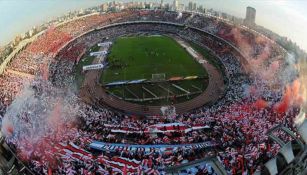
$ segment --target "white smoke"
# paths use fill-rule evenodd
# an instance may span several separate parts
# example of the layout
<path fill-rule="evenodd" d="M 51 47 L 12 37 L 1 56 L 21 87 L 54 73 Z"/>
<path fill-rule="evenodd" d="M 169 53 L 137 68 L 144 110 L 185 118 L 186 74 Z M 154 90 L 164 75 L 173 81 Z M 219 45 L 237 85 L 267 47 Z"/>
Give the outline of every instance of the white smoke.
<path fill-rule="evenodd" d="M 297 78 L 298 74 L 298 72 L 295 65 L 296 65 L 296 59 L 294 54 L 290 53 L 289 52 L 285 58 L 285 65 L 281 72 L 278 74 L 279 78 L 279 81 L 284 85 L 286 85 L 290 83 L 295 79 Z"/>
<path fill-rule="evenodd" d="M 182 12 L 179 12 L 177 18 L 176 17 L 177 20 L 182 18 L 183 15 Z"/>
<path fill-rule="evenodd" d="M 8 108 L 6 113 L 3 118 L 1 131 L 6 136 L 6 140 L 16 145 L 20 154 L 25 155 L 25 153 L 29 159 L 32 153 L 37 151 L 36 145 L 42 148 L 41 152 L 45 151 L 42 144 L 46 142 L 45 138 L 49 138 L 55 142 L 65 141 L 64 137 L 67 138 L 71 131 L 71 129 L 75 123 L 79 108 L 79 99 L 74 93 L 69 90 L 56 88 L 50 82 L 40 79 L 25 86 L 24 88 Z M 25 147 L 25 145 L 31 145 L 31 149 Z"/>
<path fill-rule="evenodd" d="M 299 89 L 299 95 L 301 98 L 301 110 L 294 120 L 295 125 L 299 128 L 300 125 L 306 120 L 307 102 L 307 60 L 302 58 L 298 60 L 298 64 L 297 68 L 299 73 L 299 76 L 298 81 L 300 86 Z"/>
<path fill-rule="evenodd" d="M 301 84 L 300 91 L 301 95 L 303 98 L 303 107 L 306 112 L 307 110 L 307 60 L 306 58 L 304 59 L 300 59 L 299 64 L 299 79 Z"/>
<path fill-rule="evenodd" d="M 295 117 L 294 122 L 294 123 L 297 127 L 298 128 L 299 128 L 306 118 L 305 115 L 306 115 L 304 111 L 305 110 L 301 110 L 299 114 Z"/>

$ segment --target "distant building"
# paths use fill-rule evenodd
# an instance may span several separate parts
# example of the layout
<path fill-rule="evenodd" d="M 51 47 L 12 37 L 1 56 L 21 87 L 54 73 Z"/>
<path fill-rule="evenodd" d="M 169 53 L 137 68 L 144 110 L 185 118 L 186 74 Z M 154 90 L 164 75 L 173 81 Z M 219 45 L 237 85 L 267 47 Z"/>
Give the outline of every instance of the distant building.
<path fill-rule="evenodd" d="M 170 5 L 171 4 L 167 3 L 164 5 L 164 9 L 168 11 L 169 9 L 170 11 Z"/>
<path fill-rule="evenodd" d="M 255 26 L 256 13 L 256 9 L 252 7 L 247 7 L 246 10 L 246 16 L 244 21 L 244 25 L 249 26 Z"/>
<path fill-rule="evenodd" d="M 179 6 L 179 0 L 174 0 L 173 3 L 173 10 L 176 10 L 174 11 L 178 10 Z"/>
<path fill-rule="evenodd" d="M 204 13 L 202 12 L 204 12 L 204 9 L 202 5 L 201 4 L 198 8 L 198 12 Z"/>
<path fill-rule="evenodd" d="M 242 18 L 238 18 L 234 16 L 233 17 L 232 15 L 231 20 L 235 25 L 242 25 L 243 23 L 243 19 Z"/>
<path fill-rule="evenodd" d="M 179 4 L 178 10 L 180 11 L 184 11 L 184 6 L 185 8 L 184 4 Z"/>
<path fill-rule="evenodd" d="M 101 11 L 103 11 L 103 12 L 107 11 L 109 6 L 108 3 L 105 3 L 101 5 Z"/>
<path fill-rule="evenodd" d="M 14 40 L 13 43 L 14 46 L 17 46 L 22 40 L 22 36 L 21 35 L 17 35 Z"/>
<path fill-rule="evenodd" d="M 151 4 L 153 3 L 148 3 L 144 5 L 145 9 L 151 9 L 153 5 Z M 137 8 L 142 8 L 144 6 L 140 6 Z"/>
<path fill-rule="evenodd" d="M 193 10 L 193 2 L 191 1 L 189 1 L 188 6 L 188 10 L 191 11 Z"/>
<path fill-rule="evenodd" d="M 216 11 L 214 11 L 213 15 L 216 17 L 220 17 L 220 12 Z"/>
<path fill-rule="evenodd" d="M 197 4 L 195 3 L 193 3 L 193 6 L 192 11 L 196 11 L 197 9 Z"/>

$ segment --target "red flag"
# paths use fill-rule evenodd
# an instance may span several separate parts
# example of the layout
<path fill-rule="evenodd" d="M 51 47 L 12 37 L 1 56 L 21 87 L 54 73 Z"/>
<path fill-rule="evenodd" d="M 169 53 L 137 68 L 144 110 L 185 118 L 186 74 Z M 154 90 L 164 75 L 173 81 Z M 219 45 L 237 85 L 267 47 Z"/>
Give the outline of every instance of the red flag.
<path fill-rule="evenodd" d="M 48 169 L 48 175 L 52 175 L 52 170 L 49 166 Z"/>
<path fill-rule="evenodd" d="M 125 166 L 123 170 L 123 175 L 127 175 L 127 164 L 125 164 Z"/>

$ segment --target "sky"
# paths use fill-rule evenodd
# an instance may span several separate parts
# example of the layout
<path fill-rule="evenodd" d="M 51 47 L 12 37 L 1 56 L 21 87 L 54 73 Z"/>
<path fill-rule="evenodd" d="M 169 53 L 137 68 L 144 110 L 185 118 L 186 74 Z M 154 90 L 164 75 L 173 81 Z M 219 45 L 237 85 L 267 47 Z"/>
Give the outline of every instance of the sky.
<path fill-rule="evenodd" d="M 244 18 L 247 5 L 248 6 L 252 6 L 257 10 L 256 23 L 265 27 L 283 36 L 286 36 L 298 44 L 302 48 L 307 51 L 307 0 L 193 0 L 196 2 L 203 5 L 207 9 L 212 8 L 215 10 L 222 11 L 238 17 Z M 4 45 L 14 38 L 17 34 L 21 34 L 35 26 L 48 21 L 58 16 L 60 16 L 72 10 L 77 10 L 90 7 L 95 6 L 108 1 L 104 0 L 0 0 L 0 45 Z M 181 2 L 188 2 L 188 0 L 181 0 Z M 154 0 L 147 0 L 147 2 L 152 1 L 156 1 Z M 170 1 L 164 0 L 164 2 L 172 2 Z M 137 2 L 142 0 L 133 0 Z"/>

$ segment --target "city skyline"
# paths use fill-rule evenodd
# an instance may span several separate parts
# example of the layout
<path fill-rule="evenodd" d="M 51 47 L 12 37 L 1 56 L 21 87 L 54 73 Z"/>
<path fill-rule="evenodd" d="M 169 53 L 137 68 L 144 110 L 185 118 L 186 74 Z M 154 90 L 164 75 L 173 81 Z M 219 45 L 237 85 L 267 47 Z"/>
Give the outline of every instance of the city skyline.
<path fill-rule="evenodd" d="M 303 38 L 307 38 L 307 34 L 304 30 L 307 26 L 307 19 L 305 16 L 306 13 L 303 7 L 307 7 L 307 2 L 299 0 L 294 0 L 290 2 L 281 0 L 277 1 L 269 0 L 262 2 L 252 0 L 250 1 L 236 0 L 229 2 L 218 0 L 213 1 L 209 0 L 202 2 L 198 0 L 193 0 L 199 5 L 203 5 L 204 8 L 208 9 L 212 8 L 215 10 L 227 13 L 241 18 L 245 18 L 246 7 L 249 6 L 254 7 L 257 11 L 256 24 L 263 26 L 282 36 L 287 37 L 299 45 L 302 49 L 307 50 L 307 43 Z M 0 25 L 3 26 L 0 30 L 0 46 L 2 46 L 13 40 L 16 35 L 26 32 L 34 26 L 47 22 L 54 18 L 65 14 L 73 10 L 77 10 L 81 8 L 86 8 L 98 5 L 109 1 L 101 0 L 92 0 L 88 1 L 80 0 L 68 0 L 64 2 L 57 0 L 52 1 L 24 0 L 10 0 L 12 1 L 4 0 L 0 0 Z M 163 2 L 172 4 L 173 0 L 164 0 Z M 161 2 L 160 0 L 152 0 L 146 2 Z M 185 1 L 185 5 L 187 5 L 189 1 Z M 128 0 L 124 0 L 121 2 L 128 2 Z M 275 13 L 271 13 L 273 9 Z M 46 8 L 49 11 L 46 13 Z M 181 3 L 184 1 L 178 1 Z"/>

